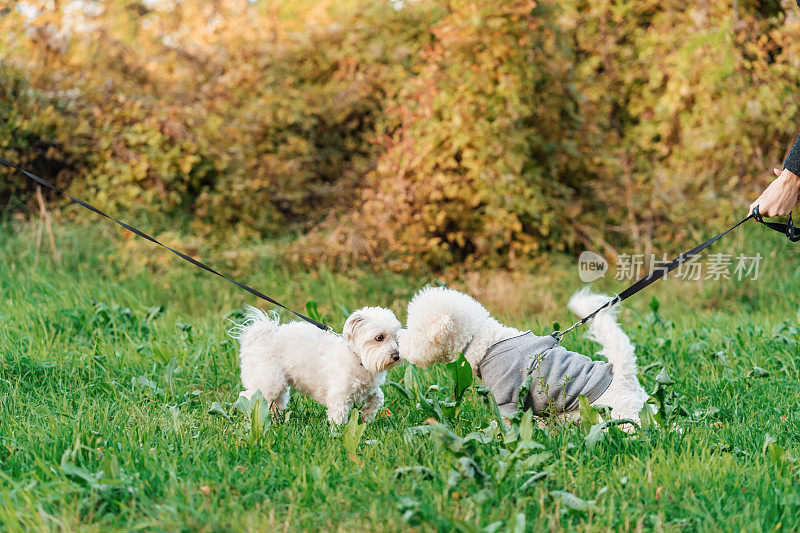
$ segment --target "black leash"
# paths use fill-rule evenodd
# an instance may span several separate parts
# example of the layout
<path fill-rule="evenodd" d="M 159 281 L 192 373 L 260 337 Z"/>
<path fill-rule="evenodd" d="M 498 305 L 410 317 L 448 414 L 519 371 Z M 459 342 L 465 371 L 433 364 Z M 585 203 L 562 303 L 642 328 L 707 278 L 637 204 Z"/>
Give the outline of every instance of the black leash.
<path fill-rule="evenodd" d="M 168 250 L 177 256 L 204 270 L 222 278 L 247 291 L 253 295 L 272 304 L 276 305 L 323 330 L 331 329 L 324 324 L 312 319 L 289 308 L 257 290 L 230 278 L 201 262 L 189 256 L 166 245 L 144 232 L 112 217 L 95 207 L 81 200 L 74 197 L 43 179 L 23 169 L 17 165 L 1 157 L 0 162 L 7 167 L 18 170 L 39 184 L 65 196 L 74 202 L 112 221 L 138 236 L 158 245 Z"/>
<path fill-rule="evenodd" d="M 701 252 L 715 242 L 747 221 L 753 219 L 769 228 L 786 235 L 791 242 L 796 242 L 800 240 L 800 234 L 796 234 L 790 213 L 787 224 L 768 222 L 764 221 L 756 205 L 751 214 L 723 232 L 702 243 L 688 251 L 683 253 L 663 267 L 659 267 L 646 276 L 640 279 L 602 306 L 563 331 L 554 331 L 551 335 L 560 343 L 566 333 L 586 323 L 603 310 L 611 307 L 634 295 Z"/>

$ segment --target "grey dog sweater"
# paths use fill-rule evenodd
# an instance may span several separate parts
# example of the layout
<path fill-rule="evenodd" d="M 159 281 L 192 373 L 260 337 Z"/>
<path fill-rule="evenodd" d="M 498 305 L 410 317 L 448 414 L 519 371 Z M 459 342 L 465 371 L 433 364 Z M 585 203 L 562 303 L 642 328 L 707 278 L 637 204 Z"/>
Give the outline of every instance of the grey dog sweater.
<path fill-rule="evenodd" d="M 538 337 L 530 332 L 501 341 L 490 347 L 478 369 L 478 375 L 493 394 L 503 416 L 512 416 L 516 411 L 520 386 L 530 373 L 534 376 L 530 391 L 525 401 L 525 408 L 532 408 L 535 415 L 574 411 L 578 406 L 580 394 L 584 395 L 591 403 L 600 397 L 610 385 L 613 377 L 612 365 L 606 362 L 594 361 L 585 356 L 556 345 L 556 339 L 551 336 Z"/>

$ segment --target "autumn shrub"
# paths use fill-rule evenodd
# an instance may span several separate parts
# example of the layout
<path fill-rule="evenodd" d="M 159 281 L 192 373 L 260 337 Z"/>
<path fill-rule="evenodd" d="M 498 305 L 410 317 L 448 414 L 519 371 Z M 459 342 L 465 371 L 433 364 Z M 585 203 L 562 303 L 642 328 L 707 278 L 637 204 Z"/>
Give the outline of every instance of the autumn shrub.
<path fill-rule="evenodd" d="M 685 247 L 685 242 L 714 232 L 745 216 L 746 208 L 772 177 L 771 168 L 781 165 L 785 151 L 799 128 L 797 88 L 800 81 L 800 12 L 794 2 L 722 2 L 706 4 L 679 1 L 603 2 L 570 1 L 561 3 L 563 10 L 559 19 L 575 57 L 572 81 L 579 95 L 583 125 L 574 139 L 588 166 L 580 195 L 593 197 L 594 208 L 580 218 L 574 229 L 592 243 L 617 245 L 632 243 L 643 250 Z"/>
<path fill-rule="evenodd" d="M 575 201 L 575 185 L 582 179 L 571 136 L 579 125 L 575 95 L 569 88 L 570 57 L 551 22 L 553 6 L 539 7 L 532 0 L 498 3 L 455 3 L 444 18 L 429 28 L 434 40 L 421 50 L 421 67 L 387 107 L 379 141 L 385 149 L 361 190 L 362 208 L 318 241 L 313 236 L 307 240 L 328 251 L 338 249 L 360 261 L 388 257 L 396 268 L 403 268 L 420 259 L 437 268 L 466 261 L 475 266 L 513 265 L 516 257 L 528 257 L 543 247 L 563 250 L 574 242 L 569 219 L 577 214 L 581 204 Z"/>

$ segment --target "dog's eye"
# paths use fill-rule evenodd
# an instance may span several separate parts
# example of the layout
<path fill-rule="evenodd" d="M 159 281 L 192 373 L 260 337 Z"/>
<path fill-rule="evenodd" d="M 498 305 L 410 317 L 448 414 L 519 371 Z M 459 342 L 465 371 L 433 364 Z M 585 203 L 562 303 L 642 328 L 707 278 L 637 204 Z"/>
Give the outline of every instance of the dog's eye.
<path fill-rule="evenodd" d="M 382 342 L 385 338 L 383 334 L 380 334 L 375 337 L 375 341 Z"/>

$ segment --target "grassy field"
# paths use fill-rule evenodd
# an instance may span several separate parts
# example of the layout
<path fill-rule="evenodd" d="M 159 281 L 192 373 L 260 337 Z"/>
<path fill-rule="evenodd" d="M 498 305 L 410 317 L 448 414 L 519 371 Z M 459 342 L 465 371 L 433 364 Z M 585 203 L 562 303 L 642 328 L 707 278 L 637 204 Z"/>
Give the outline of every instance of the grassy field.
<path fill-rule="evenodd" d="M 140 261 L 167 253 L 145 244 L 120 244 L 120 234 L 111 228 L 57 227 L 55 241 L 61 260 L 55 261 L 46 242 L 36 247 L 36 227 L 17 222 L 0 228 L 0 530 L 341 530 L 508 530 L 798 530 L 800 519 L 800 352 L 798 334 L 798 248 L 753 223 L 714 249 L 764 255 L 760 281 L 660 282 L 625 305 L 621 322 L 637 345 L 646 388 L 653 389 L 663 368 L 676 383 L 665 388 L 673 422 L 626 436 L 610 430 L 598 443 L 577 427 L 534 428 L 487 442 L 474 434 L 466 443 L 459 438 L 491 426 L 491 413 L 471 387 L 449 434 L 416 429 L 429 415 L 395 387 L 385 387 L 387 409 L 359 440 L 330 434 L 321 406 L 296 395 L 284 420 L 267 421 L 263 432 L 232 404 L 239 391 L 236 345 L 225 333 L 242 305 L 257 302 L 240 290 L 168 257 L 156 266 Z M 363 304 L 391 305 L 401 318 L 410 294 L 432 279 L 361 273 L 298 273 L 276 266 L 264 247 L 244 280 L 291 305 L 302 306 L 312 298 L 336 328 L 344 321 L 340 305 L 351 309 Z M 449 281 L 457 288 L 475 288 L 497 316 L 518 327 L 549 333 L 553 321 L 569 322 L 565 299 L 580 286 L 573 260 L 555 257 L 539 270 L 520 274 L 470 273 Z M 417 373 L 422 393 L 433 383 L 443 387 L 427 394 L 447 398 L 451 381 L 443 367 Z M 577 334 L 565 340 L 566 347 L 591 353 L 595 346 Z M 390 379 L 406 386 L 415 382 L 403 367 L 391 370 Z M 597 284 L 601 290 L 621 290 L 625 284 L 609 279 Z M 656 314 L 648 304 L 654 295 L 661 303 Z M 225 255 L 209 253 L 210 258 L 225 263 Z"/>

